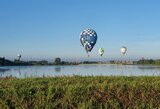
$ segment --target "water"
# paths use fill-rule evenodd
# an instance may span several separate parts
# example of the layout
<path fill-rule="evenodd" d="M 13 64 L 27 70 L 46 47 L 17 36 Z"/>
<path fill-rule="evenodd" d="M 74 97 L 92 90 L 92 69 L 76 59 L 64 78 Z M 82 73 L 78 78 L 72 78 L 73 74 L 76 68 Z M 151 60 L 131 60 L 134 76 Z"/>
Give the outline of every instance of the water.
<path fill-rule="evenodd" d="M 48 76 L 52 77 L 57 76 L 70 76 L 74 75 L 87 76 L 108 76 L 112 75 L 119 76 L 156 76 L 160 76 L 160 66 L 146 66 L 128 65 L 105 65 L 101 64 L 103 65 L 79 65 L 61 66 L 10 66 L 0 67 L 0 77 L 4 77 L 9 76 L 20 78 L 33 77 L 39 77 Z"/>

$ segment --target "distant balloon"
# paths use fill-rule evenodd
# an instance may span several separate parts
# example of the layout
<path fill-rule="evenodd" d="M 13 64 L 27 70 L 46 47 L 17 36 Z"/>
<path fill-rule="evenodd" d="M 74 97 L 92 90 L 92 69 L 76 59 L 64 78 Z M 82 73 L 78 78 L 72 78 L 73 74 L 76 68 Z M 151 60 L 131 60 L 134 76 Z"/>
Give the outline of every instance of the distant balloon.
<path fill-rule="evenodd" d="M 127 47 L 124 46 L 120 48 L 120 52 L 123 54 L 125 54 L 127 51 Z"/>
<path fill-rule="evenodd" d="M 99 53 L 101 57 L 104 53 L 104 49 L 103 48 L 99 48 Z"/>
<path fill-rule="evenodd" d="M 16 55 L 19 57 L 21 57 L 21 54 Z"/>
<path fill-rule="evenodd" d="M 20 55 L 22 54 L 19 54 L 17 55 L 18 59 L 19 61 L 22 56 Z"/>
<path fill-rule="evenodd" d="M 81 32 L 80 37 L 80 41 L 83 46 L 85 49 L 87 53 L 92 51 L 93 48 L 96 43 L 97 39 L 97 33 L 92 29 L 85 29 L 85 30 Z"/>

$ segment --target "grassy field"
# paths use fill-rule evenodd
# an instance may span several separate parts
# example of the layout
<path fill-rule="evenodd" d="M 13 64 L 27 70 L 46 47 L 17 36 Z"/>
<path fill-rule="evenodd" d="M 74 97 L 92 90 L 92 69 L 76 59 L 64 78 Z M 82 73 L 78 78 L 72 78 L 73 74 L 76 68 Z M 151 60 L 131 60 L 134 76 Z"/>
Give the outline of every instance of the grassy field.
<path fill-rule="evenodd" d="M 59 77 L 49 78 L 51 77 L 45 78 L 30 78 L 22 79 L 10 78 L 6 78 L 0 79 L 0 109 L 107 109 L 105 108 L 113 109 L 122 108 L 120 109 L 129 108 L 138 109 L 143 108 L 141 109 L 152 108 L 160 108 L 160 77 L 116 77 L 112 76 L 106 77 L 101 76 L 95 77 L 88 77 L 74 76 L 72 77 Z"/>

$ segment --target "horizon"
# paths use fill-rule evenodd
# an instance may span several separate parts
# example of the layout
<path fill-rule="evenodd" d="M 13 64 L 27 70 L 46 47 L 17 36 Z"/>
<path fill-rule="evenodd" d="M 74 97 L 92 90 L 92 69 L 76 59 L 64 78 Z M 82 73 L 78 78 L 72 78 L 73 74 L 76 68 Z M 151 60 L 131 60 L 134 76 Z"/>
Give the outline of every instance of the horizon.
<path fill-rule="evenodd" d="M 60 61 L 71 62 L 82 62 L 86 61 L 91 62 L 103 62 L 118 61 L 130 61 L 134 62 L 139 61 L 143 59 L 148 60 L 160 60 L 159 58 L 155 59 L 151 58 L 146 58 L 132 59 L 127 59 L 123 57 L 121 58 L 110 58 L 112 59 L 104 58 L 96 58 L 98 59 L 92 58 L 76 58 L 78 59 L 70 58 L 66 58 L 56 57 L 51 59 L 43 58 L 44 59 L 41 58 L 37 59 L 39 58 L 35 58 L 25 59 L 21 58 L 21 61 L 27 62 L 32 61 L 48 61 L 50 63 L 54 62 L 56 58 L 60 58 L 62 60 Z M 10 61 L 19 60 L 16 58 L 12 59 L 8 59 L 5 57 L 0 57 L 1 58 L 5 58 L 5 59 Z"/>
<path fill-rule="evenodd" d="M 120 47 L 125 46 L 129 49 L 123 59 L 128 60 L 138 60 L 142 58 L 149 59 L 160 59 L 160 52 L 158 51 L 160 46 L 160 34 L 159 30 L 160 26 L 160 9 L 159 5 L 160 1 L 156 0 L 152 1 L 148 0 L 138 0 L 130 1 L 124 0 L 120 1 L 116 0 L 112 1 L 110 0 L 106 1 L 104 0 L 100 1 L 92 0 L 87 1 L 83 0 L 79 1 L 70 0 L 66 1 L 49 1 L 37 0 L 33 1 L 31 0 L 25 1 L 15 0 L 17 1 L 8 0 L 4 1 L 0 1 L 0 37 L 1 41 L 0 46 L 0 57 L 4 57 L 11 60 L 17 59 L 17 54 L 22 54 L 22 60 L 52 60 L 58 56 L 64 60 L 90 60 L 88 61 L 97 60 L 115 60 L 122 59 L 122 55 L 120 53 Z M 90 54 L 90 57 L 88 58 L 85 50 L 81 45 L 79 37 L 81 32 L 86 28 L 90 28 L 96 31 L 98 38 L 97 42 Z M 103 57 L 100 57 L 98 53 L 98 49 L 102 47 L 106 50 Z"/>

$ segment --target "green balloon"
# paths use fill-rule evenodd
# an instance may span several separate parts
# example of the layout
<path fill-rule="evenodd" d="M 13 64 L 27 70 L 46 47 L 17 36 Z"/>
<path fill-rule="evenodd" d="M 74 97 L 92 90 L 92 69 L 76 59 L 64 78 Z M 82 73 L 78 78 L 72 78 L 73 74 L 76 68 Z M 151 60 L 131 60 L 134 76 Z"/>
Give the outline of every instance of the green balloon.
<path fill-rule="evenodd" d="M 99 48 L 99 53 L 101 57 L 104 53 L 104 49 L 103 48 Z"/>

